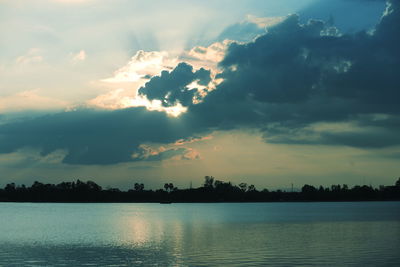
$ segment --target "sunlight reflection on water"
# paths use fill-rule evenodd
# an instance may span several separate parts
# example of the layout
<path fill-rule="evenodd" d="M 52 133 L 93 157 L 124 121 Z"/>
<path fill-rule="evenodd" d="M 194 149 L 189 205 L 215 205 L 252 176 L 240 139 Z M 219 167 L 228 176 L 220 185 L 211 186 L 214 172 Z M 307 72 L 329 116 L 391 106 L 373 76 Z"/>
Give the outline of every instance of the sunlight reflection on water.
<path fill-rule="evenodd" d="M 206 266 L 215 265 L 266 266 L 311 265 L 400 266 L 400 257 L 398 253 L 400 246 L 400 202 L 366 202 L 364 203 L 257 203 L 207 204 L 174 204 L 170 205 L 148 204 L 58 204 L 0 203 L 0 266 L 149 266 Z"/>

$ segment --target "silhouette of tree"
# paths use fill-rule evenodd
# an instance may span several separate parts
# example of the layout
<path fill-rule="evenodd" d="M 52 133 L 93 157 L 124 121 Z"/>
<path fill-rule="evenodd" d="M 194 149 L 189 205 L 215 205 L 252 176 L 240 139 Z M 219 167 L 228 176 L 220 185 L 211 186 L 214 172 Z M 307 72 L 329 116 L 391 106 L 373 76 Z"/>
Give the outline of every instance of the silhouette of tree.
<path fill-rule="evenodd" d="M 332 193 L 333 192 L 337 192 L 341 191 L 341 186 L 339 185 L 332 185 L 331 188 Z"/>
<path fill-rule="evenodd" d="M 165 190 L 169 192 L 172 192 L 170 191 L 174 190 L 174 186 L 173 183 L 165 183 L 164 186 Z"/>
<path fill-rule="evenodd" d="M 214 181 L 214 177 L 212 176 L 205 176 L 204 187 L 207 188 L 212 189 L 213 187 Z"/>
<path fill-rule="evenodd" d="M 230 182 L 225 182 L 220 180 L 216 180 L 211 176 L 206 176 L 203 187 L 187 189 L 179 189 L 171 183 L 164 183 L 164 190 L 160 189 L 156 190 L 144 190 L 144 184 L 134 183 L 134 190 L 122 191 L 117 188 L 110 188 L 104 189 L 92 181 L 85 182 L 78 180 L 71 182 L 63 182 L 56 185 L 52 184 L 46 184 L 36 181 L 29 187 L 22 185 L 18 186 L 14 183 L 9 183 L 2 190 L 0 187 L 0 201 L 14 201 L 19 202 L 23 201 L 36 202 L 219 202 L 221 201 L 227 202 L 282 201 L 353 201 L 376 200 L 400 200 L 400 178 L 396 181 L 394 185 L 386 186 L 381 185 L 378 189 L 368 185 L 356 186 L 350 188 L 346 185 L 334 185 L 325 188 L 320 185 L 318 190 L 314 186 L 306 184 L 302 187 L 301 192 L 286 192 L 281 190 L 271 191 L 264 189 L 258 192 L 254 185 L 249 186 L 245 183 L 240 183 L 237 187 Z"/>
<path fill-rule="evenodd" d="M 248 189 L 249 192 L 253 192 L 257 190 L 256 189 L 254 185 L 253 184 L 249 186 Z"/>
<path fill-rule="evenodd" d="M 303 186 L 301 190 L 303 200 L 315 200 L 317 198 L 317 194 L 318 190 L 313 186 L 307 184 Z"/>
<path fill-rule="evenodd" d="M 134 186 L 134 190 L 137 191 L 143 191 L 144 189 L 144 184 L 142 183 L 138 184 L 140 183 L 135 183 Z"/>
<path fill-rule="evenodd" d="M 240 183 L 239 186 L 239 187 L 244 193 L 247 189 L 247 183 Z"/>
<path fill-rule="evenodd" d="M 218 189 L 216 190 L 223 188 L 224 184 L 224 182 L 219 180 L 215 180 L 214 185 L 215 189 Z"/>
<path fill-rule="evenodd" d="M 311 193 L 315 193 L 317 191 L 315 187 L 307 184 L 305 184 L 302 188 L 302 190 L 301 188 L 302 193 L 308 194 Z"/>
<path fill-rule="evenodd" d="M 6 192 L 10 193 L 15 192 L 16 188 L 16 187 L 15 183 L 9 183 L 11 184 L 7 184 L 4 189 L 5 189 Z"/>
<path fill-rule="evenodd" d="M 95 182 L 91 181 L 87 181 L 86 184 L 86 188 L 90 191 L 98 192 L 102 190 L 102 187 L 96 184 Z"/>

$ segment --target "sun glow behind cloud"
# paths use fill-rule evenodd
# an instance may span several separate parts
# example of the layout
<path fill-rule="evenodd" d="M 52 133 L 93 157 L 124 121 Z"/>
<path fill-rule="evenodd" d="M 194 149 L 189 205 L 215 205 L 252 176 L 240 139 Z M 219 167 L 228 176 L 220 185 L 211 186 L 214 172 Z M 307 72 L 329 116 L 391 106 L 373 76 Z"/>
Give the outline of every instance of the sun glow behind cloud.
<path fill-rule="evenodd" d="M 206 85 L 200 85 L 198 79 L 186 85 L 187 89 L 192 90 L 196 89 L 197 93 L 192 100 L 192 104 L 199 104 L 210 91 L 214 90 L 224 80 L 216 76 L 223 71 L 217 64 L 224 59 L 229 45 L 237 41 L 226 39 L 220 42 L 215 42 L 207 46 L 196 46 L 188 50 L 180 51 L 146 51 L 140 50 L 129 60 L 127 64 L 116 70 L 112 76 L 101 80 L 101 82 L 110 84 L 119 85 L 119 87 L 109 92 L 88 101 L 88 105 L 108 109 L 115 109 L 133 107 L 145 107 L 151 111 L 159 111 L 166 112 L 169 116 L 177 117 L 181 114 L 186 112 L 188 108 L 179 103 L 173 106 L 165 107 L 161 100 L 150 100 L 145 96 L 138 94 L 139 89 L 147 83 L 152 77 L 160 75 L 162 71 L 172 71 L 180 62 L 184 62 L 192 66 L 194 71 L 203 68 L 210 71 L 211 77 L 211 81 Z M 285 18 L 283 17 L 267 17 L 265 18 L 248 15 L 246 21 L 257 25 L 257 27 L 266 29 L 279 23 Z"/>
<path fill-rule="evenodd" d="M 273 26 L 281 22 L 286 18 L 284 17 L 257 17 L 253 15 L 248 15 L 247 18 L 248 21 L 257 24 L 259 27 L 264 28 L 265 28 Z"/>
<path fill-rule="evenodd" d="M 181 62 L 186 62 L 192 66 L 195 71 L 203 68 L 211 71 L 211 81 L 206 85 L 202 85 L 196 80 L 186 85 L 187 89 L 191 90 L 198 89 L 198 94 L 191 99 L 193 104 L 201 103 L 202 99 L 206 96 L 208 92 L 213 90 L 223 81 L 215 76 L 222 71 L 218 67 L 218 63 L 224 58 L 228 45 L 233 42 L 227 39 L 226 41 L 214 43 L 207 47 L 200 46 L 192 48 L 191 50 L 177 53 L 164 51 L 148 51 L 139 50 L 129 61 L 126 65 L 116 70 L 112 77 L 102 79 L 101 82 L 112 85 L 118 85 L 119 87 L 88 101 L 87 105 L 107 109 L 117 109 L 133 107 L 145 107 L 150 111 L 159 111 L 167 113 L 169 116 L 176 117 L 187 111 L 187 107 L 178 102 L 175 106 L 164 107 L 161 100 L 150 100 L 145 96 L 138 93 L 139 88 L 143 86 L 153 77 L 161 74 L 162 71 L 169 71 L 175 68 Z"/>
<path fill-rule="evenodd" d="M 137 82 L 142 79 L 146 81 L 149 80 L 149 77 L 160 74 L 162 70 L 166 70 L 174 68 L 178 64 L 178 60 L 176 56 L 171 55 L 165 51 L 154 51 L 146 52 L 140 49 L 130 60 L 126 65 L 122 67 L 115 71 L 113 76 L 102 80 L 104 82 L 114 83 L 133 82 Z"/>

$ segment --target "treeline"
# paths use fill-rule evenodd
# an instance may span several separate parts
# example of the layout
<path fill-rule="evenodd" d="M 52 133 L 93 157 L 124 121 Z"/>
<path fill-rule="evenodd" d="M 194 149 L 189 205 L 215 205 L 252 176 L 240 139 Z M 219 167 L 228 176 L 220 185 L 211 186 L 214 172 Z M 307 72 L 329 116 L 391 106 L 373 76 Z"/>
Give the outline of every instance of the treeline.
<path fill-rule="evenodd" d="M 154 202 L 158 203 L 179 202 L 268 202 L 291 201 L 370 201 L 393 200 L 400 200 L 400 177 L 393 186 L 382 186 L 375 188 L 366 185 L 349 188 L 347 185 L 333 185 L 330 187 L 315 187 L 311 185 L 304 185 L 300 192 L 284 191 L 280 190 L 272 191 L 265 189 L 261 190 L 257 190 L 254 185 L 248 185 L 244 182 L 237 185 L 227 182 L 216 180 L 211 176 L 206 176 L 203 184 L 200 188 L 179 189 L 171 183 L 166 183 L 163 189 L 153 190 L 146 190 L 143 183 L 135 183 L 132 189 L 126 191 L 122 191 L 116 188 L 110 188 L 104 189 L 100 186 L 92 181 L 85 182 L 78 180 L 75 182 L 64 182 L 57 184 L 44 184 L 36 181 L 29 187 L 22 185 L 17 186 L 13 183 L 7 184 L 4 189 L 0 189 L 0 201 L 7 202 Z"/>

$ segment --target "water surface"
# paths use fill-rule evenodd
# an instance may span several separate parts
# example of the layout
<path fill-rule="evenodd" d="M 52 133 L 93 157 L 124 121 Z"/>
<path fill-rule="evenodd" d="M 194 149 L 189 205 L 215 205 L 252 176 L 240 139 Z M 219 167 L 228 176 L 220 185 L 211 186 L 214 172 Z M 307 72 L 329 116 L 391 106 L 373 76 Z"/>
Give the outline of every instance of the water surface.
<path fill-rule="evenodd" d="M 0 266 L 201 266 L 239 265 L 244 266 L 324 266 L 400 266 L 400 202 L 341 202 L 339 203 L 228 203 L 206 204 L 69 204 L 31 203 L 0 203 Z"/>

